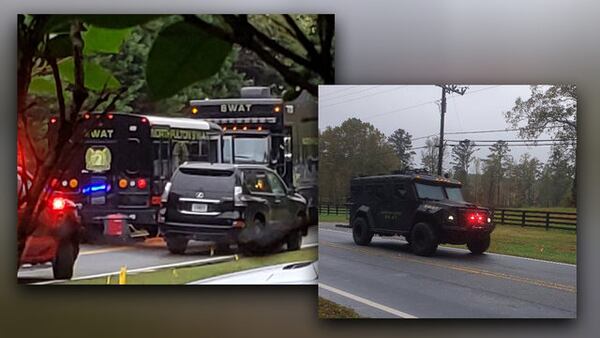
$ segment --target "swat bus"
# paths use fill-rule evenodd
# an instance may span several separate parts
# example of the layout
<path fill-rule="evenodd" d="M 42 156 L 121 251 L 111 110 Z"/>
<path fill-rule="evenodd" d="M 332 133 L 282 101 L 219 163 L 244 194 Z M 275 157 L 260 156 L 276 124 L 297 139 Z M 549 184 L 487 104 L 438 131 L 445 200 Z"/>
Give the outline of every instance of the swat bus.
<path fill-rule="evenodd" d="M 160 198 L 166 183 L 179 165 L 187 161 L 220 162 L 222 137 L 221 128 L 216 124 L 198 119 L 165 117 L 119 113 L 98 114 L 94 113 L 84 113 L 78 127 L 85 136 L 81 146 L 76 147 L 67 163 L 51 181 L 53 188 L 59 190 L 81 206 L 82 222 L 89 237 L 94 238 L 100 235 L 107 217 L 118 215 L 127 220 L 134 230 L 149 235 L 156 235 L 158 230 L 156 216 L 160 203 Z"/>
<path fill-rule="evenodd" d="M 292 187 L 306 199 L 308 204 L 308 223 L 312 225 L 317 224 L 317 192 L 318 144 L 317 105 L 316 100 L 304 90 L 294 101 L 284 102 L 282 98 L 272 97 L 268 87 L 246 87 L 241 89 L 241 98 L 190 100 L 191 116 L 221 125 L 223 132 L 223 163 L 254 164 L 265 165 L 277 171 L 289 187 Z"/>

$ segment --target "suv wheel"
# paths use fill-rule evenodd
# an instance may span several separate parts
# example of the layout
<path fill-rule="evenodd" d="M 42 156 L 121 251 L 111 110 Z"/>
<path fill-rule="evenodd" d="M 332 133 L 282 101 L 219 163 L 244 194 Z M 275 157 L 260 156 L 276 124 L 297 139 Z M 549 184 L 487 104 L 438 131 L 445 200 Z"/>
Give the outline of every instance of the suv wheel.
<path fill-rule="evenodd" d="M 300 249 L 302 240 L 302 234 L 300 229 L 296 229 L 289 233 L 286 239 L 287 249 L 289 251 L 295 251 Z"/>
<path fill-rule="evenodd" d="M 52 263 L 52 267 L 53 273 L 55 279 L 68 279 L 72 278 L 73 274 L 73 268 L 78 251 L 78 244 L 76 244 L 71 240 L 65 240 L 59 244 L 55 257 Z"/>
<path fill-rule="evenodd" d="M 437 248 L 438 244 L 438 240 L 437 235 L 435 231 L 432 226 L 427 223 L 421 223 L 414 224 L 410 237 L 410 244 L 413 252 L 420 256 L 430 256 L 434 254 Z"/>
<path fill-rule="evenodd" d="M 373 233 L 369 229 L 368 225 L 365 219 L 361 217 L 355 219 L 352 226 L 353 236 L 354 242 L 358 245 L 369 245 L 373 237 Z"/>
<path fill-rule="evenodd" d="M 189 239 L 183 236 L 166 236 L 166 241 L 168 250 L 172 253 L 175 254 L 184 254 L 187 248 L 188 243 Z"/>
<path fill-rule="evenodd" d="M 475 238 L 474 238 L 467 242 L 467 246 L 470 251 L 474 254 L 481 254 L 483 253 L 489 248 L 490 244 L 490 234 L 482 236 Z"/>

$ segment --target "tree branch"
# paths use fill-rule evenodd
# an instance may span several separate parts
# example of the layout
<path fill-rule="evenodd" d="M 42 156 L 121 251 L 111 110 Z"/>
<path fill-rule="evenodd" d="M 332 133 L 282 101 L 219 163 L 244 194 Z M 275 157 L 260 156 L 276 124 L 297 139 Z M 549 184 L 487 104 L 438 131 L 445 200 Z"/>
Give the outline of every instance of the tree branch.
<path fill-rule="evenodd" d="M 56 59 L 52 57 L 47 60 L 51 67 L 55 83 L 57 99 L 59 107 L 59 114 L 60 120 L 59 118 L 61 124 L 65 122 L 66 118 L 66 110 L 64 97 L 63 92 L 62 82 L 60 77 L 59 70 Z"/>
<path fill-rule="evenodd" d="M 314 45 L 307 37 L 302 30 L 297 24 L 293 18 L 288 14 L 283 14 L 282 16 L 294 32 L 294 35 L 298 40 L 307 52 L 310 58 L 314 62 L 318 64 L 320 57 Z"/>
<path fill-rule="evenodd" d="M 303 76 L 299 73 L 292 70 L 288 66 L 283 64 L 272 55 L 272 53 L 266 50 L 253 39 L 249 38 L 247 33 L 237 32 L 241 34 L 231 33 L 219 27 L 208 23 L 194 15 L 184 15 L 184 19 L 188 22 L 195 25 L 199 28 L 212 35 L 225 41 L 239 44 L 239 45 L 252 51 L 260 57 L 266 63 L 270 65 L 278 71 L 283 76 L 286 81 L 292 85 L 296 85 L 306 89 L 315 97 L 318 93 L 317 86 L 311 83 Z"/>

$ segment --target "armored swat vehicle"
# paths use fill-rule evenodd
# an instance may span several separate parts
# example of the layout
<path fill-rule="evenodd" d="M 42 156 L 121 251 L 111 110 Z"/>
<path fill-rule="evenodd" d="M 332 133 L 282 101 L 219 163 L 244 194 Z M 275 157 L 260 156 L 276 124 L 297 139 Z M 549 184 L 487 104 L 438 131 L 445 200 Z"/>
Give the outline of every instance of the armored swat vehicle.
<path fill-rule="evenodd" d="M 490 210 L 464 200 L 461 190 L 461 183 L 455 180 L 430 175 L 419 172 L 406 172 L 379 176 L 359 177 L 351 180 L 351 196 L 349 201 L 351 226 L 355 243 L 359 245 L 368 245 L 375 234 L 386 236 L 400 235 L 405 237 L 414 253 L 423 256 L 429 256 L 435 253 L 438 245 L 443 243 L 458 244 L 465 244 L 473 254 L 481 254 L 490 247 L 490 235 L 494 228 Z"/>

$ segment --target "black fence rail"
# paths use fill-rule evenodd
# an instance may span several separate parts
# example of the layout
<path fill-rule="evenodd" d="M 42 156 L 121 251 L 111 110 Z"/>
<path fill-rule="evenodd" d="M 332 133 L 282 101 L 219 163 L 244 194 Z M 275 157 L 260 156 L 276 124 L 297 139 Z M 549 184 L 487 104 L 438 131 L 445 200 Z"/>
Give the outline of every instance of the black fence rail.
<path fill-rule="evenodd" d="M 318 207 L 318 210 L 319 214 L 324 215 L 345 215 L 347 219 L 348 217 L 349 219 L 349 208 L 346 206 L 348 205 L 340 204 L 321 203 Z"/>
<path fill-rule="evenodd" d="M 493 217 L 494 222 L 498 224 L 515 225 L 526 227 L 534 227 L 550 229 L 576 230 L 577 224 L 577 212 L 571 212 L 540 211 L 534 210 L 510 209 L 499 208 L 494 210 Z"/>
<path fill-rule="evenodd" d="M 539 211 L 534 210 L 512 209 L 498 208 L 493 211 L 493 220 L 495 224 L 516 225 L 524 227 L 534 227 L 548 229 L 576 230 L 577 224 L 577 212 L 571 212 Z M 347 220 L 349 217 L 349 209 L 347 205 L 342 204 L 321 203 L 318 208 L 319 215 L 343 215 Z"/>

